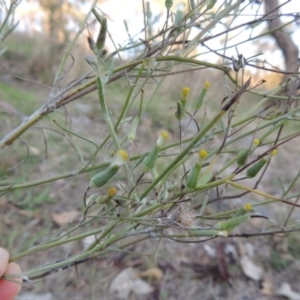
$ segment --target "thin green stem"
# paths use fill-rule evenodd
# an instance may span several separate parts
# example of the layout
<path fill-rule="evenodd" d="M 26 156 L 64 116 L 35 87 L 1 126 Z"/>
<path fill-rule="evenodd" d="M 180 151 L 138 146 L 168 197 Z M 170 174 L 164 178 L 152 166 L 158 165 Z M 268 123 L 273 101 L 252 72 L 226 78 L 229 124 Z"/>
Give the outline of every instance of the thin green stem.
<path fill-rule="evenodd" d="M 16 261 L 26 256 L 45 250 L 48 250 L 52 248 L 56 247 L 75 241 L 79 241 L 86 237 L 98 234 L 103 231 L 103 228 L 98 228 L 94 230 L 93 230 L 68 238 L 61 240 L 60 240 L 39 245 L 25 251 L 14 256 L 10 258 L 10 261 Z"/>
<path fill-rule="evenodd" d="M 121 149 L 115 130 L 111 120 L 109 111 L 108 110 L 104 96 L 104 87 L 101 79 L 100 74 L 98 74 L 97 81 L 98 93 L 100 104 L 104 118 L 107 124 L 109 131 L 109 135 L 113 142 L 115 149 L 117 150 Z"/>

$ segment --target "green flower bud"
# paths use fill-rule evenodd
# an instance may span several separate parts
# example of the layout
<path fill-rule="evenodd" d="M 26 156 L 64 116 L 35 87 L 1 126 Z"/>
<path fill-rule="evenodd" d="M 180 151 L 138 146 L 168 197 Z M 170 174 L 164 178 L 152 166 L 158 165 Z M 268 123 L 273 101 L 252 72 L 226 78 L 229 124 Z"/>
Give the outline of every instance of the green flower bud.
<path fill-rule="evenodd" d="M 175 115 L 175 116 L 178 120 L 182 120 L 183 117 L 185 112 L 184 110 L 184 106 L 182 102 L 183 101 L 178 101 L 177 104 L 177 109 Z"/>
<path fill-rule="evenodd" d="M 240 224 L 249 220 L 250 218 L 250 216 L 248 215 L 244 215 L 240 216 L 234 217 L 225 221 L 218 222 L 215 226 L 216 229 L 219 230 L 223 231 L 223 230 L 231 232 L 229 231 L 231 231 L 235 228 L 234 227 Z"/>
<path fill-rule="evenodd" d="M 218 0 L 210 0 L 207 4 L 206 10 L 207 9 L 208 10 L 213 8 L 217 1 Z"/>
<path fill-rule="evenodd" d="M 254 178 L 259 172 L 267 162 L 267 159 L 263 158 L 257 162 L 252 166 L 248 169 L 247 170 L 246 174 L 248 178 Z"/>
<path fill-rule="evenodd" d="M 105 44 L 107 29 L 107 21 L 106 17 L 103 16 L 101 22 L 101 26 L 100 30 L 96 43 L 96 47 L 98 52 L 99 52 L 104 48 Z"/>
<path fill-rule="evenodd" d="M 91 178 L 89 186 L 93 188 L 98 188 L 102 186 L 106 183 L 116 174 L 119 169 L 121 165 L 125 164 L 128 159 L 128 155 L 126 151 L 124 150 L 118 150 L 117 153 L 115 160 L 112 164 L 109 165 L 109 167 L 99 173 L 95 175 Z"/>
<path fill-rule="evenodd" d="M 94 188 L 98 188 L 102 186 L 106 183 L 116 174 L 120 167 L 119 165 L 110 165 L 108 168 L 93 176 L 90 181 L 90 187 Z"/>
<path fill-rule="evenodd" d="M 239 152 L 237 158 L 237 163 L 239 167 L 240 165 L 240 167 L 245 165 L 247 159 L 249 154 L 249 149 L 247 148 L 248 149 L 244 149 Z"/>
<path fill-rule="evenodd" d="M 202 165 L 197 163 L 195 165 L 190 171 L 188 175 L 187 182 L 187 188 L 191 190 L 195 189 L 197 185 L 198 181 L 199 173 L 200 175 Z"/>
<path fill-rule="evenodd" d="M 202 107 L 203 101 L 208 89 L 209 89 L 210 85 L 210 84 L 207 80 L 204 84 L 204 86 L 196 102 L 195 106 L 196 110 L 198 110 Z"/>
<path fill-rule="evenodd" d="M 158 155 L 160 147 L 156 145 L 147 156 L 144 161 L 143 165 L 144 169 L 144 172 L 147 172 L 153 169 L 155 165 Z"/>
<path fill-rule="evenodd" d="M 129 141 L 133 141 L 135 139 L 136 135 L 137 126 L 139 121 L 139 118 L 137 117 L 135 117 L 132 122 L 130 130 L 128 136 Z"/>
<path fill-rule="evenodd" d="M 169 10 L 173 5 L 173 0 L 165 0 L 165 7 Z"/>

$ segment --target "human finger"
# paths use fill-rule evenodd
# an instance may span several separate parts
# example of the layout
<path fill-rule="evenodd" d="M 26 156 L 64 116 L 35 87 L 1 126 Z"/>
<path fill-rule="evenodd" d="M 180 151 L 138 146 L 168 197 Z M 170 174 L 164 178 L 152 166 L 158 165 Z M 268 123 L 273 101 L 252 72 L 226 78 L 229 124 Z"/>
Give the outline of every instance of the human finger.
<path fill-rule="evenodd" d="M 4 279 L 0 279 L 0 299 L 13 300 L 19 293 L 22 287 L 21 282 L 22 284 L 22 279 L 20 278 L 16 278 L 13 280 L 18 282 L 15 282 Z M 8 264 L 4 274 L 17 274 L 21 273 L 21 269 L 19 265 L 13 262 Z"/>
<path fill-rule="evenodd" d="M 0 277 L 4 274 L 7 268 L 8 263 L 9 259 L 9 254 L 6 249 L 0 247 Z"/>

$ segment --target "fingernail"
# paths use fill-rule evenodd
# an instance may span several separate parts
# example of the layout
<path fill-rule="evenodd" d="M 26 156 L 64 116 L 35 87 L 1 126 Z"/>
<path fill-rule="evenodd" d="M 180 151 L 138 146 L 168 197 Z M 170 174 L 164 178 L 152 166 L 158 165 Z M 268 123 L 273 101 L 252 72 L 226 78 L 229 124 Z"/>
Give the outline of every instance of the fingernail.
<path fill-rule="evenodd" d="M 0 247 L 0 263 L 3 259 L 4 253 L 4 249 Z"/>

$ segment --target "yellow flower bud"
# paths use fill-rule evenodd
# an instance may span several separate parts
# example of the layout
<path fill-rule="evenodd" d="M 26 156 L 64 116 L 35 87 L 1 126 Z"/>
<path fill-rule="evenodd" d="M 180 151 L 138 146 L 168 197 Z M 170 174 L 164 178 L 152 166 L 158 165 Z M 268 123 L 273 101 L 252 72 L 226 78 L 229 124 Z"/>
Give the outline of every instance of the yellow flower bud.
<path fill-rule="evenodd" d="M 200 94 L 195 104 L 195 109 L 198 110 L 202 107 L 203 101 L 207 91 L 210 87 L 210 82 L 206 81 L 205 81 L 204 85 Z"/>
<path fill-rule="evenodd" d="M 277 148 L 276 150 L 275 148 L 274 150 L 272 150 L 271 154 L 272 156 L 276 156 L 278 152 Z"/>
<path fill-rule="evenodd" d="M 184 87 L 182 90 L 182 97 L 185 101 L 186 99 L 186 98 L 190 92 L 190 88 L 188 87 Z"/>
<path fill-rule="evenodd" d="M 260 140 L 258 139 L 254 139 L 253 142 L 253 144 L 258 145 L 260 144 Z"/>
<path fill-rule="evenodd" d="M 108 196 L 112 198 L 115 194 L 116 196 L 117 190 L 117 189 L 113 187 L 109 187 L 111 188 L 108 188 L 107 193 Z"/>
<path fill-rule="evenodd" d="M 209 89 L 211 85 L 209 81 L 205 81 L 204 86 L 204 88 L 208 90 Z"/>
<path fill-rule="evenodd" d="M 169 138 L 169 133 L 167 131 L 163 131 L 161 132 L 160 133 L 160 134 L 156 143 L 157 146 L 161 147 Z"/>
<path fill-rule="evenodd" d="M 248 203 L 247 203 L 242 207 L 247 211 L 251 211 L 252 209 L 252 205 Z"/>
<path fill-rule="evenodd" d="M 205 149 L 201 149 L 203 150 L 200 150 L 198 154 L 199 154 L 199 158 L 203 160 L 204 159 L 206 158 L 208 154 L 206 150 Z"/>
<path fill-rule="evenodd" d="M 117 165 L 120 166 L 124 164 L 128 161 L 128 153 L 124 150 L 118 150 L 117 153 L 116 158 L 113 164 L 113 165 Z"/>

